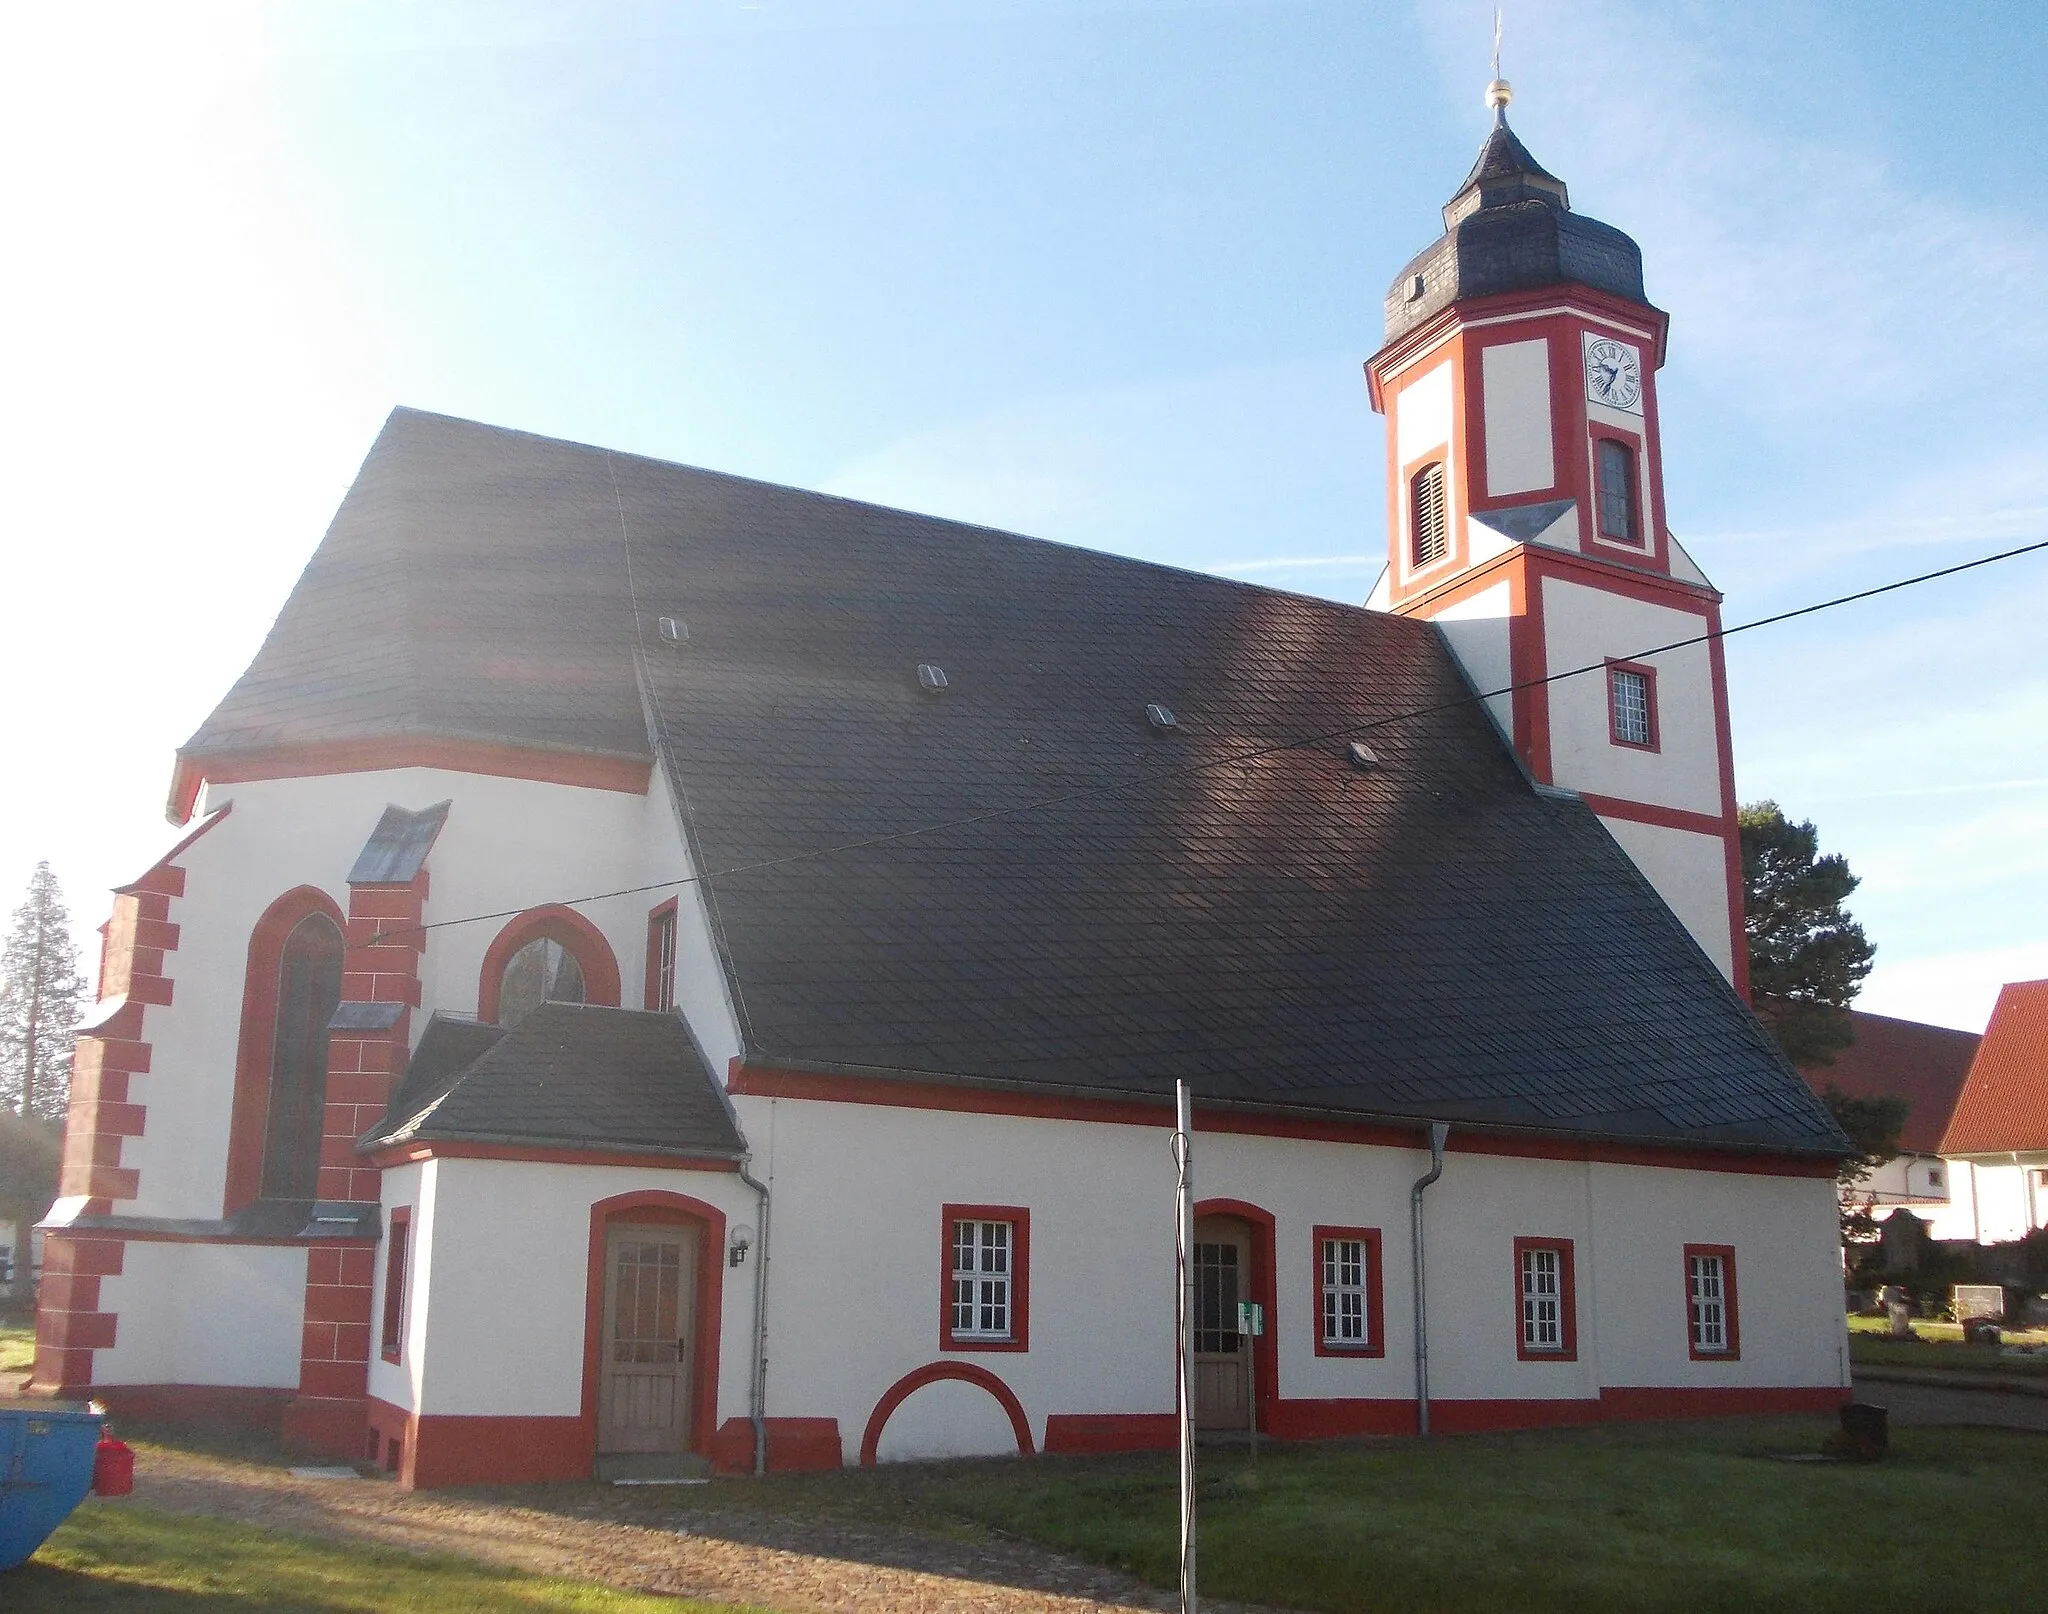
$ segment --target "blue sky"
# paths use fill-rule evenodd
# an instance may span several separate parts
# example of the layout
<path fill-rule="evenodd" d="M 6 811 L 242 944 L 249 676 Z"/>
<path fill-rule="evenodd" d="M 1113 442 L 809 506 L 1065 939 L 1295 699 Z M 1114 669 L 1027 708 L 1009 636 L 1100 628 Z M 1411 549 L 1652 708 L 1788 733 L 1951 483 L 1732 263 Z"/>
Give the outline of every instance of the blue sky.
<path fill-rule="evenodd" d="M 13 251 L 0 268 L 11 319 L 0 438 L 0 676 L 8 680 L 14 787 L 0 796 L 0 901 L 48 856 L 86 929 L 159 846 L 171 753 L 249 658 L 389 407 L 406 403 L 1357 600 L 1382 554 L 1381 430 L 1361 383 L 1387 282 L 1428 240 L 1484 134 L 1489 6 L 1070 0 L 736 0 L 619 4 L 83 5 L 10 21 L 0 113 Z M 1662 390 L 1672 524 L 1726 594 L 1732 622 L 2048 534 L 2048 231 L 2035 102 L 2048 18 L 2026 7 L 1551 3 L 1511 5 L 1505 51 L 1517 129 L 1584 210 L 1634 234 L 1673 334 Z M 1865 881 L 1853 905 L 1881 949 L 1866 1007 L 1978 1028 L 2001 980 L 2048 974 L 2047 556 L 1730 643 L 1739 790 L 1813 818 Z"/>

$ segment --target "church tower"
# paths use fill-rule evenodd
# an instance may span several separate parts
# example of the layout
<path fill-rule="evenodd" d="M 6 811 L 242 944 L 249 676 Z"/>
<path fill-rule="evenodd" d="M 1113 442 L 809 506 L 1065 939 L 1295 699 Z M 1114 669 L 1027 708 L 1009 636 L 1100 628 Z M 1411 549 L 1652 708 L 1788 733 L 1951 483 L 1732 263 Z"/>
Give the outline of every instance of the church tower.
<path fill-rule="evenodd" d="M 1719 629 L 1720 596 L 1667 528 L 1656 379 L 1664 359 L 1668 317 L 1646 301 L 1639 247 L 1621 231 L 1571 210 L 1566 185 L 1538 164 L 1507 124 L 1508 85 L 1496 79 L 1487 92 L 1496 121 L 1469 176 L 1443 209 L 1445 233 L 1405 267 L 1385 299 L 1385 343 L 1366 365 L 1372 403 L 1386 418 L 1390 561 L 1368 604 L 1437 622 L 1475 688 L 1483 692 L 1523 686 L 1486 703 L 1535 780 L 1579 792 L 1738 990 L 1748 991 L 1725 670 L 1719 640 L 1658 654 L 1651 650 Z"/>

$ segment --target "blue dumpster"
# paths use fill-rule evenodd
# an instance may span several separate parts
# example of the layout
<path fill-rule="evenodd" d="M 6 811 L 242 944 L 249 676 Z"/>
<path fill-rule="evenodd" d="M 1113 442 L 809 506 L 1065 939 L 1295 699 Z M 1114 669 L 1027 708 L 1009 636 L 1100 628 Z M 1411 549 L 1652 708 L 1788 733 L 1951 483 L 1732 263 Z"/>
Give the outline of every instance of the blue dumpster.
<path fill-rule="evenodd" d="M 93 1482 L 96 1451 L 104 1421 L 103 1414 L 67 1403 L 25 1403 L 0 1401 L 0 1573 L 15 1568 L 27 1560 L 85 1497 Z"/>

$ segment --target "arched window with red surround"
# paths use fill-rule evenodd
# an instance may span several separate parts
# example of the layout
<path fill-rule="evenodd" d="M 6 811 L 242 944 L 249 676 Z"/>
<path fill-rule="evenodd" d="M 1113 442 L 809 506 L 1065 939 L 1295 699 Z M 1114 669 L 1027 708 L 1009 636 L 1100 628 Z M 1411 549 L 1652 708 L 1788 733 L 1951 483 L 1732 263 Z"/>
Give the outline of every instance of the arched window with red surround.
<path fill-rule="evenodd" d="M 611 948 L 596 927 L 573 909 L 552 905 L 521 913 L 507 924 L 487 950 L 479 982 L 478 1018 L 510 1028 L 543 1002 L 587 1003 L 615 1007 L 620 1004 L 620 972 Z"/>
<path fill-rule="evenodd" d="M 301 887 L 273 901 L 252 930 L 246 969 L 234 1099 L 231 1112 L 224 1212 L 230 1215 L 258 1198 L 308 1201 L 315 1197 L 324 1116 L 329 1022 L 340 999 L 343 958 L 342 915 L 337 905 L 315 888 Z"/>

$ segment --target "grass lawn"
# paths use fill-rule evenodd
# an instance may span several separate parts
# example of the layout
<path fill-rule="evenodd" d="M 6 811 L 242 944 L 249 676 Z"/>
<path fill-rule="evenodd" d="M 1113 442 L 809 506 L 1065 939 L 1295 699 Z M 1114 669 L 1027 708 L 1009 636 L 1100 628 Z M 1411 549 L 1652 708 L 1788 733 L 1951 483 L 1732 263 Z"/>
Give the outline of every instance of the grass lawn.
<path fill-rule="evenodd" d="M 1203 1454 L 1200 1555 L 1203 1592 L 1334 1614 L 1502 1609 L 1538 1611 L 1754 1611 L 1781 1608 L 1867 1614 L 1886 1574 L 1909 1562 L 1921 1585 L 1968 1586 L 1975 1607 L 2048 1608 L 2034 1551 L 2048 1478 L 2048 1438 L 1986 1430 L 1897 1430 L 1890 1460 L 1871 1466 L 1777 1463 L 1766 1454 L 1815 1451 L 1831 1421 L 1777 1419 L 1388 1442 L 1302 1446 L 1264 1454 L 1255 1472 L 1243 1454 Z M 942 1527 L 968 1521 L 1130 1570 L 1165 1588 L 1177 1581 L 1176 1513 L 1170 1456 L 915 1466 L 719 1486 L 707 1504 L 772 1511 L 849 1511 Z"/>
<path fill-rule="evenodd" d="M 1997 1347 L 1963 1345 L 1960 1324 L 1914 1320 L 1914 1340 L 1892 1340 L 1885 1319 L 1852 1316 L 1848 1319 L 1851 1361 L 1860 1366 L 1905 1367 L 2016 1375 L 2048 1375 L 2048 1357 L 2004 1356 Z M 2048 1330 L 2008 1330 L 2004 1336 L 2007 1343 L 2033 1345 L 2048 1344 Z"/>
<path fill-rule="evenodd" d="M 397 1551 L 285 1535 L 249 1526 L 164 1513 L 121 1502 L 87 1501 L 25 1566 L 0 1577 L 0 1605 L 11 1614 L 99 1611 L 199 1614 L 201 1610 L 342 1611 L 466 1614 L 486 1610 L 576 1611 L 580 1614 L 740 1614 L 732 1605 L 620 1592 L 584 1583 L 534 1576 L 453 1558 L 420 1557 Z"/>
<path fill-rule="evenodd" d="M 34 1330 L 27 1327 L 0 1327 L 0 1381 L 27 1374 L 33 1368 L 34 1348 Z"/>

